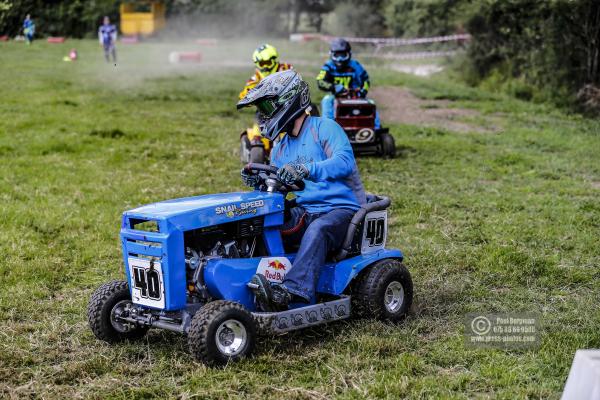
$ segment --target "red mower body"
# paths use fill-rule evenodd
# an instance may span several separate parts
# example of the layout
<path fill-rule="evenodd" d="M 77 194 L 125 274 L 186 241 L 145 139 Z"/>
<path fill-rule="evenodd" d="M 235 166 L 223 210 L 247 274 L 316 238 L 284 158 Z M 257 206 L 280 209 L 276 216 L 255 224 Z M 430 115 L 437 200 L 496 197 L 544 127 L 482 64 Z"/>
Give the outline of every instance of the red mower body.
<path fill-rule="evenodd" d="M 376 109 L 375 105 L 365 99 L 358 98 L 354 99 L 337 99 L 336 113 L 335 118 L 338 123 L 345 129 L 350 130 L 359 130 L 365 128 L 375 129 L 375 117 Z"/>
<path fill-rule="evenodd" d="M 386 157 L 393 157 L 395 154 L 395 147 L 394 140 L 387 128 L 375 128 L 376 114 L 376 106 L 373 101 L 365 98 L 358 97 L 353 92 L 344 97 L 339 97 L 335 99 L 334 107 L 335 111 L 335 120 L 345 131 L 354 150 L 355 154 L 364 154 L 368 153 L 380 155 Z"/>

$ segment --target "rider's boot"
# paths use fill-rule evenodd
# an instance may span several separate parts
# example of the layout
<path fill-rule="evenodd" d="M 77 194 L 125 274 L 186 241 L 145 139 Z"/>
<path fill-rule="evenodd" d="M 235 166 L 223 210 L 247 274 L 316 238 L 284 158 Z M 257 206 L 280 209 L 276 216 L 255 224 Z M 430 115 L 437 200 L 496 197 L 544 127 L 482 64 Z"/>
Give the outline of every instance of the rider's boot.
<path fill-rule="evenodd" d="M 270 283 L 267 279 L 263 274 L 258 273 L 253 276 L 248 284 L 248 286 L 254 294 L 258 307 L 261 311 L 268 312 L 275 311 L 271 305 L 272 292 Z"/>

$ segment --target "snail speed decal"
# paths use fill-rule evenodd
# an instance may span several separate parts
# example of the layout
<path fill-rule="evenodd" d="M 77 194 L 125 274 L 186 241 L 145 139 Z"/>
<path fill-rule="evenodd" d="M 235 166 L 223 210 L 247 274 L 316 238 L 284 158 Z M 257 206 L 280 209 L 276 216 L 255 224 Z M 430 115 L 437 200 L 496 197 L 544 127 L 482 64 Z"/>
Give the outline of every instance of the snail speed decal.
<path fill-rule="evenodd" d="M 241 202 L 243 203 L 224 205 L 226 206 L 219 206 L 215 208 L 215 213 L 218 215 L 225 215 L 231 218 L 244 215 L 252 214 L 256 214 L 259 208 L 264 206 L 264 200 L 255 200 L 257 201 Z"/>

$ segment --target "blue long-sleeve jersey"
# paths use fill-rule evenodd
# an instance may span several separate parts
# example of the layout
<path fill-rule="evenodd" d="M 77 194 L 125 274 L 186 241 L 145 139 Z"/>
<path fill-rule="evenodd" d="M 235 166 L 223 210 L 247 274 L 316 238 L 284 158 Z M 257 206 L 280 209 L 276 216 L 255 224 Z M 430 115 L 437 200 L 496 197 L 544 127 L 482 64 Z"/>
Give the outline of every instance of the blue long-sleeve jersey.
<path fill-rule="evenodd" d="M 29 34 L 27 33 L 33 34 L 35 30 L 35 25 L 32 19 L 25 19 L 23 23 L 23 27 L 25 34 Z"/>
<path fill-rule="evenodd" d="M 341 67 L 336 66 L 332 60 L 328 60 L 321 69 L 317 77 L 318 86 L 321 90 L 332 91 L 335 86 L 341 85 L 346 89 L 353 89 L 362 91 L 366 95 L 370 85 L 368 73 L 357 60 L 351 59 L 347 64 Z"/>
<path fill-rule="evenodd" d="M 307 117 L 300 133 L 297 137 L 286 135 L 275 145 L 271 153 L 271 164 L 279 168 L 288 163 L 297 164 L 303 164 L 309 169 L 309 175 L 305 180 L 305 189 L 295 193 L 297 197 L 297 203 L 311 213 L 318 213 L 327 212 L 336 208 L 359 209 L 361 204 L 366 203 L 366 197 L 350 143 L 344 131 L 334 120 L 316 117 Z"/>
<path fill-rule="evenodd" d="M 116 41 L 117 37 L 117 29 L 115 25 L 111 24 L 102 24 L 99 28 L 98 32 L 99 42 L 105 46 L 113 45 Z"/>

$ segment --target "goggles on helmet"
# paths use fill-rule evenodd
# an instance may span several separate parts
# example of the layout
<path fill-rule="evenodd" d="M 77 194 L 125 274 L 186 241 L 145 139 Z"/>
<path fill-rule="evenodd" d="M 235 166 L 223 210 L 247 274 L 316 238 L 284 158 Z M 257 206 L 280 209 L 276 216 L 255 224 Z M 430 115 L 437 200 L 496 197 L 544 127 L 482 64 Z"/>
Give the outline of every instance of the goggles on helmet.
<path fill-rule="evenodd" d="M 347 51 L 336 51 L 331 54 L 331 57 L 334 62 L 343 62 L 349 60 L 350 56 L 350 53 Z"/>
<path fill-rule="evenodd" d="M 275 100 L 271 98 L 266 98 L 268 99 L 263 99 L 259 101 L 255 104 L 259 112 L 263 117 L 267 118 L 271 117 L 276 110 L 277 109 Z"/>
<path fill-rule="evenodd" d="M 262 70 L 268 70 L 274 67 L 275 63 L 275 58 L 271 58 L 267 60 L 261 60 L 256 62 L 257 66 Z"/>

